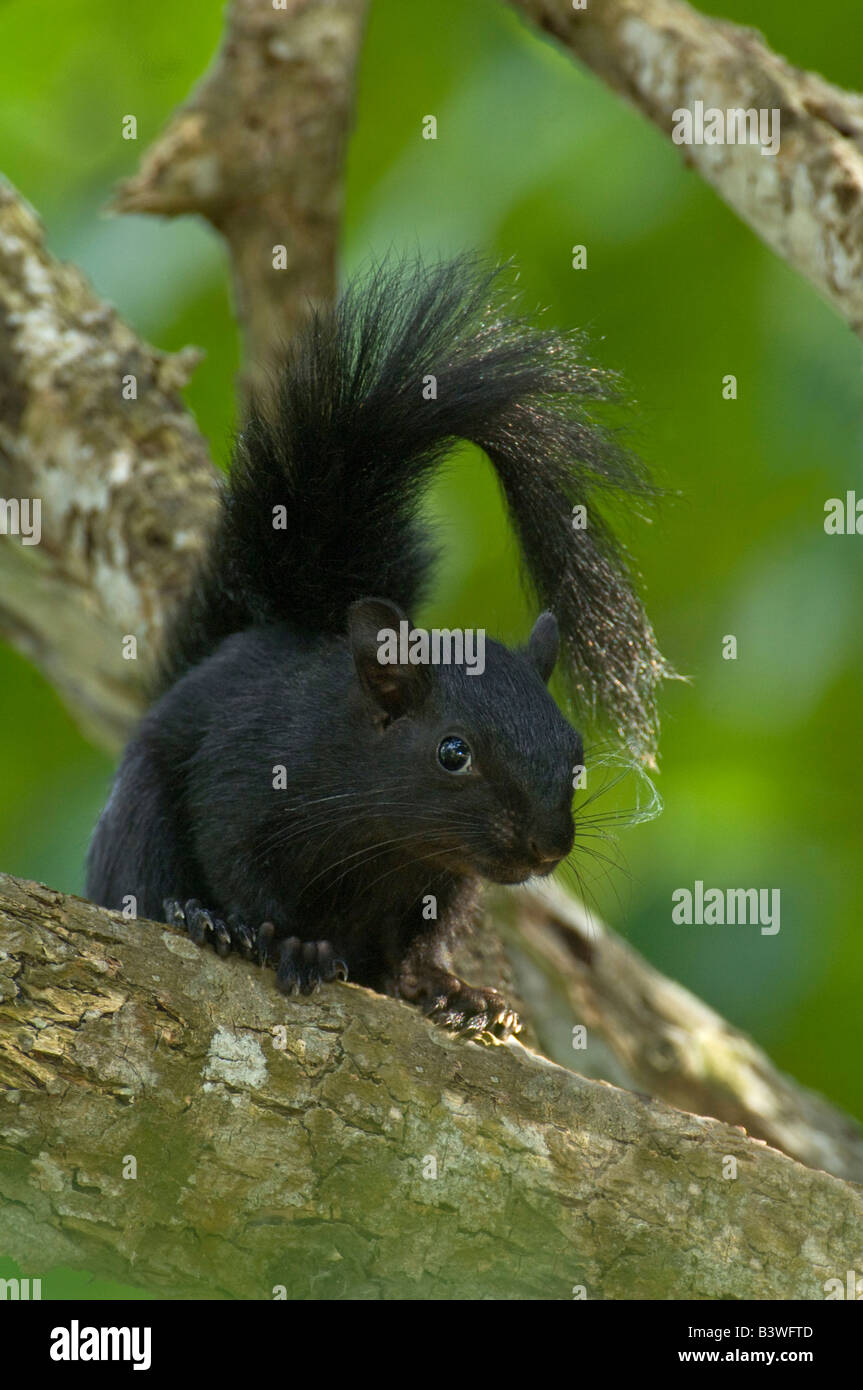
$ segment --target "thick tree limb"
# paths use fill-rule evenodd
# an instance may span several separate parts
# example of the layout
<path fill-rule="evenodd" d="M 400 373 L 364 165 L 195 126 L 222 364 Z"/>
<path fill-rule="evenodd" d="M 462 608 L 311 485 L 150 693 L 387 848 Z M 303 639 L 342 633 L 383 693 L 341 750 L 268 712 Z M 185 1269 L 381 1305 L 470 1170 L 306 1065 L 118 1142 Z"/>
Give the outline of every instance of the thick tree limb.
<path fill-rule="evenodd" d="M 311 1000 L 280 1000 L 270 974 L 239 960 L 222 961 L 157 924 L 133 923 L 31 884 L 0 881 L 0 1082 L 0 1249 L 36 1277 L 58 1262 L 128 1280 L 166 1296 L 269 1298 L 280 1284 L 292 1298 L 569 1298 L 579 1284 L 590 1298 L 823 1298 L 825 1283 L 859 1264 L 863 1191 L 795 1162 L 726 1126 L 579 1077 L 513 1044 L 487 1049 L 447 1036 L 406 1006 L 351 986 L 334 986 Z"/>
<path fill-rule="evenodd" d="M 681 0 L 589 0 L 585 9 L 574 9 L 570 0 L 510 0 L 517 10 L 555 38 L 646 115 L 670 138 L 674 111 L 703 101 L 705 107 L 780 110 L 781 147 L 777 155 L 764 157 L 755 145 L 686 145 L 686 158 L 762 239 L 817 287 L 858 334 L 863 333 L 863 96 L 840 89 L 818 75 L 796 69 L 770 50 L 756 31 L 702 15 Z"/>
<path fill-rule="evenodd" d="M 237 315 L 245 333 L 249 383 L 263 386 L 272 346 L 290 340 L 313 307 L 331 301 L 336 291 L 336 261 L 343 195 L 343 162 L 353 106 L 354 75 L 368 0 L 286 0 L 280 9 L 267 0 L 233 0 L 221 49 L 211 69 L 188 101 L 175 113 L 134 177 L 122 184 L 113 203 L 118 211 L 168 214 L 201 213 L 222 235 L 230 247 Z M 274 247 L 286 247 L 286 266 L 274 269 Z"/>
<path fill-rule="evenodd" d="M 579 1019 L 610 1048 L 620 1072 L 610 1072 L 602 1061 L 588 1073 L 615 1078 L 688 1111 L 713 1116 L 740 1127 L 808 1165 L 856 1182 L 863 1182 L 863 1134 L 854 1119 L 776 1069 L 764 1052 L 695 996 L 654 969 L 638 953 L 560 889 L 553 887 L 514 895 L 495 904 L 495 921 L 499 930 L 509 921 L 505 940 L 539 967 L 550 987 L 540 1006 L 528 1011 L 535 1018 L 541 1049 L 565 1065 L 584 1070 L 585 1052 L 572 1050 L 572 1017 Z M 516 983 L 525 991 L 516 969 Z"/>
<path fill-rule="evenodd" d="M 31 546 L 15 535 L 0 535 L 0 631 L 42 668 L 91 737 L 113 748 L 120 747 L 140 709 L 140 674 L 156 649 L 165 611 L 184 591 L 215 514 L 217 482 L 204 443 L 179 394 L 198 357 L 191 349 L 170 357 L 140 341 L 109 306 L 98 299 L 79 270 L 54 260 L 45 250 L 42 229 L 34 213 L 8 185 L 0 184 L 0 498 L 38 500 L 41 510 L 41 541 Z M 137 637 L 138 660 L 124 660 L 121 644 L 126 633 Z M 127 399 L 133 381 L 137 399 Z"/>

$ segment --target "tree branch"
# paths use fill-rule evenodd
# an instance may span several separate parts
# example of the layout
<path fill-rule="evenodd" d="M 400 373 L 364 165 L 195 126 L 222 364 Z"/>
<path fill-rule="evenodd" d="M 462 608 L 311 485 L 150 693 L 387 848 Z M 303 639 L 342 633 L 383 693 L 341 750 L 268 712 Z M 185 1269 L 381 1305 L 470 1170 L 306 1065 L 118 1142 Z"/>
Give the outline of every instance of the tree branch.
<path fill-rule="evenodd" d="M 768 245 L 816 286 L 858 334 L 863 333 L 863 96 L 840 89 L 818 75 L 796 69 L 770 50 L 756 31 L 702 15 L 680 0 L 589 0 L 586 9 L 574 10 L 569 0 L 510 0 L 517 10 L 562 44 L 671 137 L 674 112 L 702 101 L 706 107 L 780 110 L 781 148 L 774 157 L 765 157 L 752 145 L 693 144 L 685 147 L 687 160 Z"/>
<path fill-rule="evenodd" d="M 278 1284 L 293 1298 L 570 1298 L 577 1284 L 592 1298 L 822 1298 L 825 1279 L 841 1277 L 858 1261 L 863 1192 L 823 1173 L 816 1173 L 726 1126 L 578 1077 L 512 1043 L 488 1049 L 449 1037 L 408 1006 L 351 986 L 332 986 L 312 1000 L 281 1000 L 268 973 L 238 959 L 223 961 L 158 924 L 131 922 L 31 884 L 0 878 L 0 1081 L 0 1248 L 36 1276 L 57 1262 L 130 1281 L 168 1297 L 269 1298 Z"/>
<path fill-rule="evenodd" d="M 45 250 L 42 229 L 33 211 L 8 185 L 0 184 L 0 498 L 39 501 L 42 538 L 33 546 L 13 534 L 0 537 L 0 631 L 46 673 L 92 738 L 114 749 L 121 746 L 141 709 L 141 674 L 157 649 L 164 613 L 185 590 L 216 514 L 216 478 L 203 441 L 179 394 L 198 358 L 193 349 L 167 356 L 139 340 L 108 305 L 98 299 L 79 270 L 54 260 Z M 121 645 L 125 633 L 137 637 L 139 660 L 123 660 Z M 133 383 L 136 399 L 127 399 Z"/>
<path fill-rule="evenodd" d="M 588 1026 L 588 1053 L 594 1050 L 594 1030 L 617 1061 L 611 1070 L 601 1056 L 588 1072 L 642 1090 L 684 1110 L 713 1117 L 742 1128 L 802 1162 L 851 1181 L 863 1182 L 863 1133 L 854 1119 L 777 1069 L 757 1045 L 683 987 L 665 977 L 571 897 L 554 885 L 496 899 L 493 918 L 507 945 L 541 972 L 548 988 L 529 1010 L 542 1050 L 563 1064 L 583 1071 L 587 1053 L 572 1048 L 573 1019 Z M 527 994 L 524 969 L 515 968 L 516 988 Z"/>
<path fill-rule="evenodd" d="M 290 340 L 313 308 L 332 301 L 336 290 L 338 240 L 343 198 L 343 164 L 353 105 L 354 75 L 368 0 L 286 0 L 282 9 L 254 0 L 232 0 L 223 45 L 211 69 L 188 101 L 176 112 L 143 161 L 140 172 L 120 186 L 113 205 L 118 211 L 166 214 L 200 213 L 219 231 L 230 247 L 237 315 L 245 333 L 248 380 L 254 387 L 266 384 L 266 366 L 274 344 Z M 286 265 L 274 270 L 273 252 L 276 246 L 285 246 Z"/>

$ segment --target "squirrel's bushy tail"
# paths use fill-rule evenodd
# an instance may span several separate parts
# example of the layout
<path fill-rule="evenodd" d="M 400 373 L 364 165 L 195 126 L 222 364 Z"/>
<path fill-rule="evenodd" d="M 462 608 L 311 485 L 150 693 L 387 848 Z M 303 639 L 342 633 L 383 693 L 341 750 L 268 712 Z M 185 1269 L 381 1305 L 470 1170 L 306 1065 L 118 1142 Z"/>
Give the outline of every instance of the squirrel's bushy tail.
<path fill-rule="evenodd" d="M 667 671 L 613 535 L 594 504 L 603 493 L 644 494 L 651 490 L 639 464 L 586 414 L 585 403 L 614 395 L 613 378 L 586 362 L 579 337 L 536 328 L 515 313 L 499 288 L 499 271 L 464 258 L 431 268 L 382 266 L 352 286 L 333 310 L 317 314 L 279 362 L 270 399 L 253 407 L 237 444 L 219 528 L 195 591 L 169 633 L 163 686 L 208 654 L 228 633 L 279 619 L 311 632 L 344 632 L 349 604 L 362 596 L 388 597 L 412 613 L 427 578 L 434 552 L 418 516 L 427 482 L 457 439 L 480 445 L 496 469 L 536 597 L 558 618 L 571 685 L 593 705 L 603 705 L 625 737 L 649 752 L 653 739 L 656 683 Z M 574 527 L 574 506 L 586 507 L 586 527 Z"/>

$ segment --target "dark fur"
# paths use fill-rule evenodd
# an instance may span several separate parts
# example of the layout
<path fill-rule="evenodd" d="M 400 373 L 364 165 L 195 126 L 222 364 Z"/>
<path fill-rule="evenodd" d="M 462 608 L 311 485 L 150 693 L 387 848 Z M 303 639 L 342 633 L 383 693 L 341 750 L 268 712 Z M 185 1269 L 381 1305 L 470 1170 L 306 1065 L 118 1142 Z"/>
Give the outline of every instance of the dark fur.
<path fill-rule="evenodd" d="M 384 272 L 351 289 L 334 312 L 318 316 L 280 365 L 271 402 L 252 411 L 238 444 L 219 527 L 202 574 L 168 639 L 159 698 L 127 751 L 90 849 L 88 894 L 111 908 L 133 893 L 139 914 L 162 918 L 166 899 L 204 904 L 188 909 L 198 934 L 228 945 L 259 943 L 259 924 L 270 921 L 282 941 L 280 983 L 304 988 L 335 973 L 332 956 L 346 960 L 352 979 L 416 999 L 453 1022 L 496 1016 L 498 996 L 469 989 L 447 973 L 445 943 L 468 918 L 478 875 L 510 883 L 550 869 L 572 846 L 571 778 L 582 744 L 544 688 L 558 645 L 554 621 L 542 619 L 525 654 L 488 642 L 486 673 L 472 677 L 461 667 L 377 667 L 373 633 L 400 613 L 370 595 L 412 611 L 426 584 L 432 553 L 417 519 L 426 483 L 457 438 L 480 444 L 496 468 L 535 591 L 558 620 L 566 666 L 576 688 L 603 705 L 636 742 L 651 743 L 655 684 L 664 670 L 649 625 L 592 499 L 596 490 L 646 491 L 639 469 L 583 412 L 583 400 L 608 395 L 605 379 L 582 363 L 578 342 L 506 316 L 496 298 L 495 275 L 462 260 L 428 272 Z M 455 732 L 472 747 L 475 765 L 467 777 L 445 772 L 436 759 L 440 739 Z M 589 530 L 573 531 L 570 512 L 577 501 L 589 505 Z M 437 377 L 437 400 L 423 400 L 422 381 Z M 287 507 L 288 530 L 271 525 L 276 506 Z M 273 789 L 274 768 L 287 769 L 288 790 Z M 428 894 L 437 897 L 436 921 L 422 912 Z M 321 938 L 333 945 L 329 954 L 309 945 Z"/>

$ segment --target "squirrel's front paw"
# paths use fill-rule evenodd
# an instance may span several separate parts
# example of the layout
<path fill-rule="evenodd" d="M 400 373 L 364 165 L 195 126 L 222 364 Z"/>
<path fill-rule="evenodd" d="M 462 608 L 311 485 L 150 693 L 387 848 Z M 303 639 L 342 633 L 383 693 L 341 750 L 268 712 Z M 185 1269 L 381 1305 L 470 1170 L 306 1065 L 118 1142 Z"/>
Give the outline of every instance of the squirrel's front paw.
<path fill-rule="evenodd" d="M 201 905 L 197 899 L 189 899 L 182 902 L 176 899 L 165 899 L 163 905 L 165 920 L 170 924 L 185 929 L 192 940 L 200 946 L 209 941 L 221 956 L 225 956 L 235 949 L 248 956 L 256 956 L 261 964 L 267 963 L 272 947 L 274 928 L 268 921 L 255 932 L 233 914 L 225 921 Z"/>
<path fill-rule="evenodd" d="M 296 993 L 310 994 L 322 984 L 337 979 L 348 980 L 347 964 L 336 953 L 330 942 L 324 940 L 303 942 L 296 936 L 277 942 L 278 958 L 276 982 L 280 991 L 287 994 Z"/>
<path fill-rule="evenodd" d="M 426 1005 L 425 1012 L 433 1021 L 461 1033 L 470 1034 L 488 1033 L 503 1039 L 522 1032 L 523 1025 L 517 1014 L 510 1007 L 502 995 L 492 988 L 475 988 L 453 978 Z"/>

